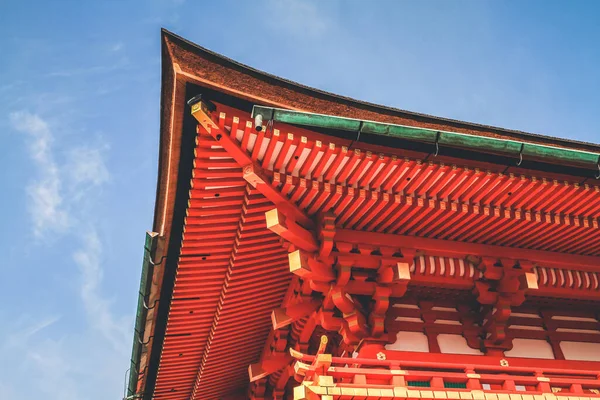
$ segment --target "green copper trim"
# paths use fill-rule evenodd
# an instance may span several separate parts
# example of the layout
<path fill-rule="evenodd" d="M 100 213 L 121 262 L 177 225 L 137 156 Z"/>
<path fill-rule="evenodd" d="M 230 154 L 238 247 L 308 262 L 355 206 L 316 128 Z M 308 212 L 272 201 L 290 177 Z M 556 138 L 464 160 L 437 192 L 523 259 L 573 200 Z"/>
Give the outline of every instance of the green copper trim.
<path fill-rule="evenodd" d="M 505 154 L 518 157 L 521 150 L 522 143 L 510 140 L 502 140 L 493 138 L 450 132 L 440 132 L 439 143 L 441 145 L 446 145 L 452 147 L 467 148 L 490 152 Z"/>
<path fill-rule="evenodd" d="M 147 306 L 146 301 L 150 287 L 154 269 L 154 265 L 152 260 L 157 246 L 159 234 L 155 232 L 146 232 L 143 260 L 137 306 L 134 335 L 132 350 L 130 371 L 127 392 L 127 397 L 135 395 L 139 372 L 139 366 L 143 343 L 143 331 L 146 323 L 147 311 Z"/>
<path fill-rule="evenodd" d="M 360 120 L 320 114 L 308 113 L 268 107 L 253 106 L 252 117 L 261 114 L 264 121 L 272 120 L 292 124 L 322 128 L 333 129 L 394 137 L 406 140 L 430 143 L 437 143 L 450 147 L 463 148 L 480 152 L 497 153 L 517 158 L 528 156 L 537 159 L 556 164 L 570 163 L 591 166 L 598 166 L 600 159 L 600 154 L 535 144 L 518 141 L 493 138 L 447 131 L 440 131 L 424 128 Z"/>
<path fill-rule="evenodd" d="M 599 161 L 599 154 L 581 151 L 553 147 L 533 144 L 528 143 L 524 143 L 523 154 L 525 156 L 531 156 L 536 158 L 549 159 L 554 159 L 558 161 L 571 162 L 583 164 L 589 164 L 598 165 Z"/>
<path fill-rule="evenodd" d="M 438 132 L 432 130 L 428 130 L 407 126 L 386 124 L 368 121 L 364 121 L 361 133 L 366 133 L 396 137 L 403 139 L 435 143 Z"/>
<path fill-rule="evenodd" d="M 325 115 L 298 112 L 281 109 L 271 109 L 272 111 L 273 119 L 280 122 L 308 126 L 334 129 L 350 131 L 358 131 L 360 127 L 361 121 L 357 120 Z M 266 108 L 254 106 L 254 109 L 258 109 L 256 114 L 262 114 L 265 121 L 269 120 L 269 113 Z M 255 115 L 254 110 L 253 111 L 253 118 Z"/>

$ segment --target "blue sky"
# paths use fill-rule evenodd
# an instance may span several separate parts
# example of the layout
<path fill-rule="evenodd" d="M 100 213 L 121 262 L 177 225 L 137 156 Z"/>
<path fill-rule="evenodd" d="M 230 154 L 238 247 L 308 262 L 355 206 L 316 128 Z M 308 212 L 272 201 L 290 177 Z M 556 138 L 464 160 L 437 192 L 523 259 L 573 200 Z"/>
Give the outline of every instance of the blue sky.
<path fill-rule="evenodd" d="M 369 101 L 431 114 L 586 141 L 599 142 L 600 108 L 600 19 L 600 2 L 501 1 L 381 1 L 377 2 L 276 0 L 238 1 L 22 1 L 0 0 L 0 165 L 2 188 L 0 243 L 0 299 L 0 399 L 114 399 L 122 397 L 125 370 L 128 366 L 145 230 L 151 229 L 157 167 L 160 78 L 160 27 L 167 28 L 203 46 L 260 69 L 319 88 Z"/>

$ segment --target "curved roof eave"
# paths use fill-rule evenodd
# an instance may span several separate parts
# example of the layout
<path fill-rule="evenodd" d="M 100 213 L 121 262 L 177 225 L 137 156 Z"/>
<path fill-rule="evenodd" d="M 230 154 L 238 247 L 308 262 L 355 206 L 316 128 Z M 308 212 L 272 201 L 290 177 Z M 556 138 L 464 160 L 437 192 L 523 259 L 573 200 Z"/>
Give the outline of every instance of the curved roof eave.
<path fill-rule="evenodd" d="M 388 122 L 385 117 L 398 117 L 412 120 L 414 125 L 431 124 L 442 126 L 458 128 L 466 133 L 470 133 L 502 138 L 516 138 L 534 143 L 596 152 L 600 150 L 600 144 L 568 139 L 558 138 L 545 135 L 504 128 L 425 114 L 372 103 L 339 95 L 298 83 L 254 68 L 207 49 L 185 39 L 163 28 L 161 32 L 164 39 L 169 44 L 184 51 L 178 55 L 172 54 L 173 60 L 181 70 L 192 74 L 198 72 L 193 64 L 193 56 L 202 58 L 210 63 L 221 65 L 226 70 L 236 71 L 248 76 L 248 80 L 252 79 L 261 81 L 276 86 L 280 86 L 295 92 L 300 96 L 308 96 L 325 100 L 326 102 L 349 106 L 355 109 L 348 112 L 340 111 L 338 106 L 337 112 L 300 107 L 298 110 L 328 114 L 359 119 L 370 119 L 357 115 L 357 111 L 364 110 L 381 114 L 380 122 Z M 267 100 L 272 100 L 269 95 L 263 95 Z M 257 86 L 249 85 L 255 91 Z M 222 73 L 224 69 L 213 72 Z M 287 96 L 288 104 L 290 96 Z"/>

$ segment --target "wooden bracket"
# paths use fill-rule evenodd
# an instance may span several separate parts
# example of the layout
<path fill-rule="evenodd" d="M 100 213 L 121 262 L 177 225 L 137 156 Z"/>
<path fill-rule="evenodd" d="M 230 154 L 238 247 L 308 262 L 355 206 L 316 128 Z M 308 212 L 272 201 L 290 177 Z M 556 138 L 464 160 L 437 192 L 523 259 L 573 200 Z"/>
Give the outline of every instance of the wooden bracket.
<path fill-rule="evenodd" d="M 261 362 L 249 365 L 248 369 L 249 377 L 250 382 L 254 382 L 282 369 L 286 366 L 292 361 L 292 356 L 284 352 L 282 353 L 269 356 L 261 361 Z"/>
<path fill-rule="evenodd" d="M 303 279 L 307 279 L 319 282 L 330 282 L 334 281 L 336 277 L 332 267 L 319 261 L 311 255 L 305 253 L 301 250 L 297 250 L 288 254 L 290 272 L 294 273 Z"/>
<path fill-rule="evenodd" d="M 310 252 L 315 252 L 319 249 L 319 245 L 312 233 L 296 223 L 293 217 L 288 218 L 283 211 L 278 208 L 275 208 L 265 213 L 267 228 L 300 249 Z"/>
<path fill-rule="evenodd" d="M 321 302 L 316 299 L 312 299 L 312 300 L 292 305 L 285 308 L 278 308 L 272 311 L 271 318 L 273 326 L 273 329 L 278 329 L 287 326 L 297 320 L 309 315 L 319 307 Z"/>

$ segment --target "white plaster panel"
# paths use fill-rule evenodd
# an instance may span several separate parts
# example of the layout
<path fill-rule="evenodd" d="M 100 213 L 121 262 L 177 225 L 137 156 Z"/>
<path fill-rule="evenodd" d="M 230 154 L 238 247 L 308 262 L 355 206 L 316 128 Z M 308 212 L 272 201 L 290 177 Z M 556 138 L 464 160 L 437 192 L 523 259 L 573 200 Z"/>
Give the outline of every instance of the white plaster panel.
<path fill-rule="evenodd" d="M 536 358 L 545 359 L 554 359 L 554 354 L 550 345 L 547 341 L 538 339 L 531 339 L 515 338 L 513 341 L 513 348 L 504 354 L 508 357 Z"/>
<path fill-rule="evenodd" d="M 589 361 L 600 361 L 600 343 L 583 342 L 561 341 L 560 346 L 566 360 Z"/>
<path fill-rule="evenodd" d="M 417 332 L 401 331 L 397 333 L 397 338 L 395 343 L 386 345 L 385 348 L 388 350 L 404 351 L 421 352 L 429 352 L 429 347 L 427 337 L 423 332 Z"/>
<path fill-rule="evenodd" d="M 441 353 L 452 354 L 480 355 L 482 355 L 480 350 L 469 347 L 466 340 L 462 335 L 452 334 L 439 334 L 437 337 L 438 344 L 440 348 Z"/>

